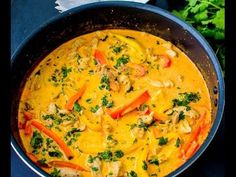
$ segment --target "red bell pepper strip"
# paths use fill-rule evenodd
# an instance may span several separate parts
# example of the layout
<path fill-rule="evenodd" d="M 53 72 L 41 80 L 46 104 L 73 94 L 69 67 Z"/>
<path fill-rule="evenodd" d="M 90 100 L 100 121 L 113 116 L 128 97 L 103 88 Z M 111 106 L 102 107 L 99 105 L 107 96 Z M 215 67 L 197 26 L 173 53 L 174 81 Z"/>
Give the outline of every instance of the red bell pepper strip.
<path fill-rule="evenodd" d="M 98 63 L 102 65 L 107 64 L 104 54 L 105 53 L 100 52 L 102 51 L 96 50 L 95 49 L 94 55 L 95 59 Z"/>
<path fill-rule="evenodd" d="M 49 137 L 53 139 L 64 152 L 68 159 L 72 159 L 73 157 L 72 151 L 69 149 L 65 142 L 52 131 L 39 122 L 35 120 L 32 120 L 31 123 L 33 126 L 45 134 Z"/>
<path fill-rule="evenodd" d="M 161 57 L 163 60 L 163 65 L 161 65 L 165 68 L 166 68 L 170 67 L 172 62 L 171 61 L 170 57 L 167 55 L 161 55 Z"/>
<path fill-rule="evenodd" d="M 115 119 L 119 118 L 132 111 L 149 100 L 150 96 L 148 92 L 149 91 L 146 91 L 144 92 L 128 104 L 123 106 L 123 107 L 117 109 L 113 111 L 107 113 L 114 119 Z"/>
<path fill-rule="evenodd" d="M 65 107 L 66 109 L 71 111 L 73 108 L 75 102 L 81 98 L 84 93 L 86 89 L 86 85 L 84 84 L 76 94 L 72 96 L 66 104 Z"/>

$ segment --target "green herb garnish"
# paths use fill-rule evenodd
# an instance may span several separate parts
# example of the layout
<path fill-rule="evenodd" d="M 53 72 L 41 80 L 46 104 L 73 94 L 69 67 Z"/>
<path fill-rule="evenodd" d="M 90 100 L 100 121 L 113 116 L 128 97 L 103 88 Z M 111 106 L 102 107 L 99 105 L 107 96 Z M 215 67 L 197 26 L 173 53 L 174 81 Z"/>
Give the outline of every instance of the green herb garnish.
<path fill-rule="evenodd" d="M 178 99 L 174 99 L 172 100 L 173 104 L 173 107 L 180 106 L 188 106 L 190 102 L 194 102 L 194 103 L 200 100 L 201 97 L 200 96 L 198 92 L 197 93 L 191 92 L 188 93 L 186 92 L 182 93 L 179 93 L 179 97 Z"/>
<path fill-rule="evenodd" d="M 149 164 L 153 164 L 157 166 L 159 165 L 159 161 L 156 159 L 152 159 L 148 160 Z"/>
<path fill-rule="evenodd" d="M 54 169 L 50 174 L 52 177 L 61 177 L 60 172 L 61 171 L 55 168 Z"/>
<path fill-rule="evenodd" d="M 213 48 L 216 53 L 217 57 L 218 57 L 224 73 L 225 69 L 225 46 L 224 41 L 225 35 L 225 1 L 223 0 L 186 0 L 181 2 L 185 2 L 184 3 L 182 7 L 177 9 L 177 6 L 181 3 L 178 1 L 174 2 L 173 0 L 171 9 L 173 14 L 179 17 L 189 23 L 199 31 L 208 41 Z"/>
<path fill-rule="evenodd" d="M 167 144 L 168 142 L 168 138 L 160 137 L 159 140 L 158 144 L 161 146 Z"/>
<path fill-rule="evenodd" d="M 115 156 L 118 158 L 120 158 L 124 156 L 124 153 L 120 150 L 118 150 L 114 152 Z"/>
<path fill-rule="evenodd" d="M 79 103 L 75 102 L 74 105 L 74 110 L 80 113 L 82 110 L 82 108 Z"/>
<path fill-rule="evenodd" d="M 116 68 L 120 67 L 120 66 L 128 63 L 129 61 L 129 57 L 127 56 L 120 56 L 122 57 L 118 58 L 114 67 Z"/>
<path fill-rule="evenodd" d="M 185 117 L 184 112 L 182 111 L 180 111 L 179 116 L 178 115 L 179 120 L 183 120 Z"/>
<path fill-rule="evenodd" d="M 42 147 L 43 143 L 43 138 L 41 134 L 37 131 L 35 131 L 34 130 L 33 135 L 31 139 L 30 144 L 34 149 L 38 149 Z"/>
<path fill-rule="evenodd" d="M 99 107 L 97 104 L 95 107 L 91 107 L 90 111 L 94 113 L 96 113 L 98 111 Z"/>
<path fill-rule="evenodd" d="M 180 147 L 181 142 L 179 138 L 177 138 L 175 146 L 178 147 Z"/>
<path fill-rule="evenodd" d="M 143 165 L 142 166 L 143 170 L 147 170 L 148 167 L 146 161 L 143 161 Z"/>

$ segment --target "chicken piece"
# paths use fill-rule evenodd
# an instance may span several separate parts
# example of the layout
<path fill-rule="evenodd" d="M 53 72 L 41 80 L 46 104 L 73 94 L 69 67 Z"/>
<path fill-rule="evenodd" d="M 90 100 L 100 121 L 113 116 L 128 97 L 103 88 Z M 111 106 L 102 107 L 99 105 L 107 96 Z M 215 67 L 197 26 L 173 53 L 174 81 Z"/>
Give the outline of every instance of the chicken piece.
<path fill-rule="evenodd" d="M 61 125 L 64 127 L 71 126 L 72 125 L 72 121 L 70 120 L 64 120 Z"/>
<path fill-rule="evenodd" d="M 82 132 L 83 131 L 86 129 L 86 125 L 83 123 L 77 120 L 75 124 L 74 123 L 74 127 L 78 129 Z"/>
<path fill-rule="evenodd" d="M 163 85 L 165 88 L 169 88 L 174 87 L 174 83 L 172 81 L 168 80 L 164 81 L 163 80 Z"/>
<path fill-rule="evenodd" d="M 92 156 L 90 160 L 89 158 L 88 164 L 89 168 L 90 166 L 91 172 L 92 177 L 102 177 L 101 167 L 101 163 L 102 164 L 100 159 L 97 157 L 92 158 Z"/>
<path fill-rule="evenodd" d="M 70 168 L 62 167 L 61 167 L 57 169 L 61 170 L 60 171 L 60 176 L 63 177 L 82 177 L 81 171 L 80 173 L 78 170 L 75 170 Z"/>
<path fill-rule="evenodd" d="M 142 139 L 144 137 L 145 133 L 144 129 L 143 128 L 135 127 L 132 129 L 132 132 L 134 136 L 139 138 Z"/>
<path fill-rule="evenodd" d="M 170 88 L 174 87 L 174 83 L 170 80 L 162 81 L 164 82 L 159 81 L 155 81 L 151 79 L 147 78 L 149 79 L 147 79 L 150 84 L 155 87 L 160 88 Z"/>
<path fill-rule="evenodd" d="M 58 113 L 61 114 L 69 114 L 69 111 L 65 109 L 58 109 Z"/>
<path fill-rule="evenodd" d="M 186 116 L 188 116 L 192 119 L 195 119 L 199 117 L 200 115 L 197 111 L 193 109 L 187 110 L 188 109 L 184 106 L 180 106 L 172 108 L 165 112 L 167 115 L 171 115 L 172 120 L 174 124 L 178 123 L 179 121 L 179 116 L 181 112 Z"/>
<path fill-rule="evenodd" d="M 121 167 L 121 162 L 120 161 L 116 161 L 114 162 L 110 162 L 106 165 L 108 165 L 108 173 L 107 177 L 118 177 L 119 176 L 119 172 Z"/>
<path fill-rule="evenodd" d="M 179 132 L 182 133 L 189 133 L 193 130 L 192 129 L 187 120 L 185 119 L 179 123 Z"/>
<path fill-rule="evenodd" d="M 177 54 L 174 50 L 170 49 L 169 48 L 166 52 L 167 56 L 168 55 L 172 58 L 177 56 Z"/>
<path fill-rule="evenodd" d="M 124 87 L 125 92 L 129 91 L 131 89 L 132 85 L 130 80 L 128 76 L 123 74 L 124 75 L 120 75 L 118 79 L 119 81 Z"/>
<path fill-rule="evenodd" d="M 50 103 L 48 107 L 48 113 L 51 114 L 55 114 L 57 110 L 55 103 Z"/>
<path fill-rule="evenodd" d="M 137 77 L 141 77 L 145 75 L 146 74 L 146 70 L 145 70 L 144 66 L 140 65 L 142 64 L 131 63 L 127 63 L 126 66 L 129 66 L 127 67 L 132 68 L 135 73 L 134 76 Z"/>
<path fill-rule="evenodd" d="M 103 108 L 101 106 L 94 114 L 99 117 L 101 117 L 104 113 Z"/>
<path fill-rule="evenodd" d="M 153 119 L 154 112 L 153 111 L 148 115 L 143 115 L 139 116 L 138 123 L 139 124 L 141 124 L 141 122 L 146 123 L 144 124 L 150 125 L 152 123 Z"/>

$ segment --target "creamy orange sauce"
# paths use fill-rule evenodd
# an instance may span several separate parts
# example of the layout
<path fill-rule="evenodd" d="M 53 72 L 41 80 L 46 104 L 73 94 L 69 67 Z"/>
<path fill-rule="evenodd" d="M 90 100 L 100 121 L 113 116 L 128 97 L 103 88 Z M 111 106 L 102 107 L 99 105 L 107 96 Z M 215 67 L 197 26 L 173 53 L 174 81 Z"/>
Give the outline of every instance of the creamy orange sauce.
<path fill-rule="evenodd" d="M 180 50 L 172 44 L 156 36 L 143 32 L 128 30 L 103 30 L 80 36 L 61 45 L 42 60 L 27 79 L 24 88 L 19 105 L 18 118 L 20 136 L 25 150 L 29 157 L 47 172 L 53 176 L 65 176 L 65 174 L 71 174 L 75 176 L 107 176 L 111 177 L 120 176 L 159 176 L 165 176 L 179 167 L 184 163 L 194 154 L 204 141 L 208 134 L 211 124 L 211 106 L 209 92 L 203 77 L 192 61 Z M 55 134 L 66 146 L 71 155 L 69 158 L 65 149 L 51 134 Z M 57 165 L 54 161 L 69 162 L 74 165 Z M 40 129 L 33 122 L 39 123 L 45 127 Z M 73 97 L 80 96 L 73 101 Z"/>

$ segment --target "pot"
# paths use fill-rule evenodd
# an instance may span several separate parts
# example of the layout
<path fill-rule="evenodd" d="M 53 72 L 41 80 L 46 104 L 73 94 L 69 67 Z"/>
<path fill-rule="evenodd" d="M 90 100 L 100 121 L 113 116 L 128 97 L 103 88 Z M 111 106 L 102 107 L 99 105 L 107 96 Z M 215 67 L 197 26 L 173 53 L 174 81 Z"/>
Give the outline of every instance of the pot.
<path fill-rule="evenodd" d="M 198 159 L 208 146 L 212 140 L 218 128 L 221 121 L 224 108 L 225 100 L 224 82 L 219 62 L 214 52 L 205 39 L 193 28 L 180 19 L 174 16 L 167 11 L 151 5 L 129 2 L 99 2 L 77 7 L 58 15 L 42 25 L 28 37 L 24 41 L 18 48 L 12 57 L 11 64 L 11 97 L 11 145 L 17 154 L 27 166 L 40 176 L 48 176 L 48 174 L 38 167 L 25 155 L 23 146 L 20 140 L 17 124 L 17 117 L 18 105 L 25 79 L 36 65 L 47 55 L 53 50 L 65 42 L 75 37 L 98 30 L 116 28 L 121 28 L 130 29 L 147 32 L 160 37 L 171 42 L 178 47 L 194 62 L 201 72 L 205 80 L 209 90 L 212 104 L 212 110 L 213 124 L 209 134 L 205 141 L 196 153 L 184 164 L 167 176 L 176 176 L 182 172 Z"/>

